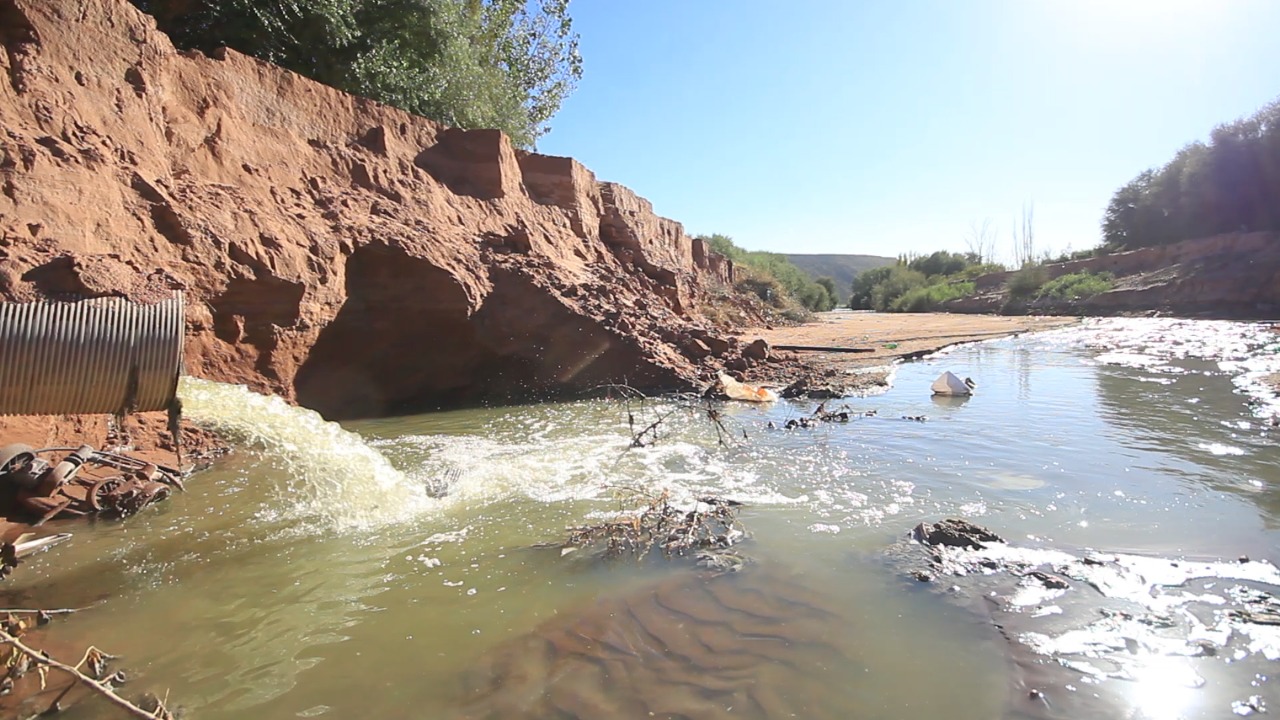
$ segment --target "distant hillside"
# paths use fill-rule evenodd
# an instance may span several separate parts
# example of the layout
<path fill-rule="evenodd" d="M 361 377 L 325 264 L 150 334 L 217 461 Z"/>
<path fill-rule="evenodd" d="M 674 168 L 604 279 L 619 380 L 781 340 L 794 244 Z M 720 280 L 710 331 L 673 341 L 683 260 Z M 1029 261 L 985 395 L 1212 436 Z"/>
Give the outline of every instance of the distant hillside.
<path fill-rule="evenodd" d="M 785 254 L 785 258 L 814 278 L 823 277 L 831 277 L 835 282 L 838 295 L 838 303 L 843 306 L 849 300 L 852 280 L 861 271 L 896 263 L 896 258 L 866 255 L 822 254 Z"/>

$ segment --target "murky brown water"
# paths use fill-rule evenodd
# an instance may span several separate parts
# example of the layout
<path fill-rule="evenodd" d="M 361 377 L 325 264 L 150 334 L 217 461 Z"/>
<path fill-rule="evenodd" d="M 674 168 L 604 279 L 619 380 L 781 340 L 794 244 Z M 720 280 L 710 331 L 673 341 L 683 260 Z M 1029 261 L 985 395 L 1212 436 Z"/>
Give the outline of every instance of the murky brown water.
<path fill-rule="evenodd" d="M 811 404 L 728 408 L 729 425 L 748 437 L 723 449 L 705 421 L 678 414 L 655 446 L 629 451 L 626 416 L 618 404 L 589 402 L 458 412 L 354 424 L 367 446 L 332 428 L 229 388 L 187 387 L 190 410 L 239 428 L 252 446 L 189 482 L 190 492 L 128 521 L 77 527 L 77 539 L 25 565 L 6 588 L 20 601 L 67 606 L 108 598 L 100 607 L 54 625 L 54 640 L 94 644 L 124 656 L 138 690 L 159 690 L 200 718 L 395 717 L 720 717 L 993 718 L 1009 713 L 1009 648 L 984 615 L 902 575 L 882 552 L 919 521 L 968 516 L 1022 545 L 1168 556 L 1280 558 L 1280 432 L 1268 428 L 1236 385 L 1280 363 L 1280 338 L 1254 325 L 1111 320 L 1080 329 L 969 346 L 900 369 L 889 394 L 846 403 L 877 415 L 808 430 L 768 430 L 812 410 Z M 757 561 L 740 574 L 713 576 L 682 568 L 597 563 L 528 546 L 561 537 L 565 526 L 618 509 L 619 488 L 719 493 L 750 503 L 742 518 L 756 538 L 740 549 Z M 1181 702 L 1127 691 L 1137 717 L 1221 717 L 1247 696 L 1277 697 L 1275 681 L 1256 677 L 1255 662 L 1226 655 Z M 967 401 L 933 401 L 927 385 L 944 368 L 975 379 L 979 394 Z M 445 499 L 432 499 L 422 488 L 451 476 L 457 474 Z M 1103 681 L 1144 687 L 1141 678 Z M 86 705 L 74 717 L 97 717 Z"/>

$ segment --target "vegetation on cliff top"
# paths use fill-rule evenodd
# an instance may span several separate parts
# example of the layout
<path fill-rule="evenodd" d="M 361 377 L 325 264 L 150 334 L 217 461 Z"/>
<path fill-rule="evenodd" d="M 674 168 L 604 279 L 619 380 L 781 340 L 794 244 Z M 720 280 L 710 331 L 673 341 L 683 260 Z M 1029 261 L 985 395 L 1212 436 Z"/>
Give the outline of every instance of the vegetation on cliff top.
<path fill-rule="evenodd" d="M 1240 231 L 1280 231 L 1280 99 L 1249 117 L 1216 127 L 1211 133 L 1209 143 L 1193 142 L 1182 149 L 1164 167 L 1146 170 L 1116 192 L 1107 209 L 1102 224 L 1104 244 L 1113 249 L 1133 249 Z"/>
<path fill-rule="evenodd" d="M 797 305 L 807 311 L 822 312 L 835 308 L 835 284 L 831 278 L 810 279 L 809 275 L 780 254 L 761 251 L 748 251 L 738 246 L 727 236 L 720 234 L 698 236 L 712 251 L 722 254 L 734 262 L 739 276 L 736 283 L 738 290 L 752 293 L 776 309 L 787 310 L 789 305 Z"/>
<path fill-rule="evenodd" d="M 245 0 L 131 0 L 139 9 L 152 15 L 178 47 L 210 53 L 223 45 L 286 68 L 336 88 L 373 99 L 458 128 L 500 128 L 519 146 L 532 147 L 581 76 L 582 64 L 566 0 Z"/>
<path fill-rule="evenodd" d="M 1047 282 L 1039 289 L 1038 297 L 1061 301 L 1074 301 L 1083 300 L 1111 289 L 1113 285 L 1113 275 L 1108 272 L 1093 273 L 1086 271 L 1081 271 L 1060 276 Z"/>

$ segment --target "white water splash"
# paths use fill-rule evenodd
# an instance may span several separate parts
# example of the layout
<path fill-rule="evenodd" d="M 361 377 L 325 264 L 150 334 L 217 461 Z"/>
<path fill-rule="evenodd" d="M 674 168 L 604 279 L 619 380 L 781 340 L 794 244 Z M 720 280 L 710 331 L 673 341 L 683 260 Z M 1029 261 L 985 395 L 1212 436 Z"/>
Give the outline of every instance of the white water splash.
<path fill-rule="evenodd" d="M 717 494 L 753 505 L 792 505 L 802 500 L 782 494 L 748 465 L 726 462 L 716 447 L 673 437 L 644 448 L 632 448 L 625 422 L 616 426 L 594 427 L 582 434 L 561 429 L 555 432 L 525 431 L 494 436 L 408 435 L 373 441 L 373 446 L 397 457 L 405 454 L 425 458 L 424 465 L 459 468 L 457 480 L 449 486 L 446 501 L 452 505 L 472 507 L 514 498 L 550 504 L 574 501 L 625 498 L 630 501 L 667 492 L 674 503 L 685 503 L 703 494 Z M 671 418 L 672 425 L 679 426 L 680 420 Z"/>
<path fill-rule="evenodd" d="M 359 436 L 307 409 L 290 405 L 281 398 L 254 393 L 246 387 L 183 377 L 178 388 L 186 417 L 275 457 L 291 480 L 279 489 L 283 517 L 323 521 L 326 526 L 339 531 L 368 528 L 408 519 L 435 505 L 421 482 L 404 475 Z"/>
<path fill-rule="evenodd" d="M 1158 375 L 1186 374 L 1188 370 L 1166 363 L 1176 360 L 1197 360 L 1215 362 L 1219 370 L 1230 375 L 1234 384 L 1252 400 L 1254 416 L 1265 418 L 1280 417 L 1280 400 L 1267 381 L 1267 377 L 1280 372 L 1280 336 L 1269 323 L 1253 323 L 1201 320 L 1108 318 L 1088 320 L 1065 329 L 1048 331 L 1035 336 L 1036 340 L 1051 347 L 1082 347 L 1100 351 L 1092 362 L 1143 369 Z"/>
<path fill-rule="evenodd" d="M 1244 449 L 1216 442 L 1214 443 L 1199 443 L 1197 447 L 1210 453 L 1215 456 L 1241 456 L 1246 454 Z"/>

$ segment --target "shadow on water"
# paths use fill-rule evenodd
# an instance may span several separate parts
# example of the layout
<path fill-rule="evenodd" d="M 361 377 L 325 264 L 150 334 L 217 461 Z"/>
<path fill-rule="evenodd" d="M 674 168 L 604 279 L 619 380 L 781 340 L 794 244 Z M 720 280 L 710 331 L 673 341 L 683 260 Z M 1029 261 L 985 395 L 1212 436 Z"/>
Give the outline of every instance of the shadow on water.
<path fill-rule="evenodd" d="M 954 410 L 962 407 L 969 402 L 971 396 L 959 396 L 933 395 L 932 400 L 935 406 L 941 411 Z"/>

